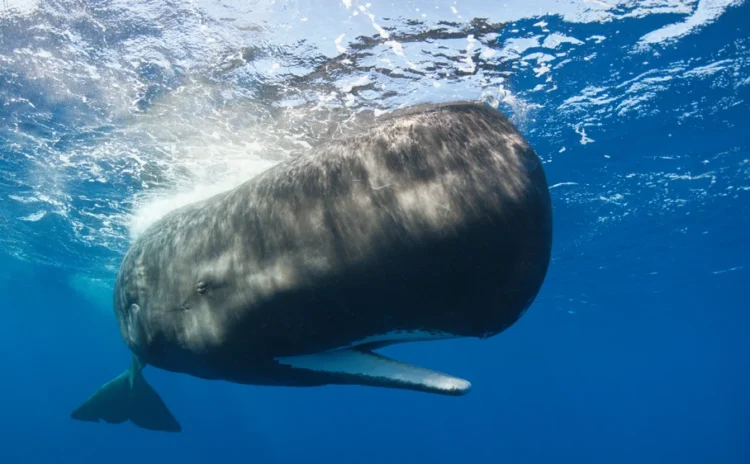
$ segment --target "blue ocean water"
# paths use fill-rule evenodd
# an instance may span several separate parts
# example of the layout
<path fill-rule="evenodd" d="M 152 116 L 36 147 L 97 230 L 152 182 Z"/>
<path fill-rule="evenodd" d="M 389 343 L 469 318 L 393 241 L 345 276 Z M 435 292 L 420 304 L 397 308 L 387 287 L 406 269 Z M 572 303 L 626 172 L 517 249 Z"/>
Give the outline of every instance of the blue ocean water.
<path fill-rule="evenodd" d="M 750 463 L 750 314 L 747 300 L 750 255 L 750 3 L 739 1 L 508 2 L 498 6 L 474 2 L 405 2 L 399 5 L 358 2 L 99 2 L 55 1 L 5 1 L 0 19 L 0 285 L 3 321 L 0 325 L 0 462 L 283 462 L 738 463 Z M 519 323 L 490 340 L 454 340 L 392 346 L 383 353 L 471 380 L 473 392 L 458 398 L 365 387 L 269 388 L 210 382 L 148 368 L 145 374 L 184 427 L 180 435 L 149 432 L 133 426 L 83 423 L 70 419 L 71 409 L 128 366 L 129 357 L 111 309 L 112 283 L 121 257 L 139 230 L 172 207 L 231 186 L 297 150 L 304 150 L 346 127 L 351 116 L 417 102 L 479 99 L 509 114 L 544 161 L 553 199 L 555 233 L 552 263 L 540 295 Z"/>

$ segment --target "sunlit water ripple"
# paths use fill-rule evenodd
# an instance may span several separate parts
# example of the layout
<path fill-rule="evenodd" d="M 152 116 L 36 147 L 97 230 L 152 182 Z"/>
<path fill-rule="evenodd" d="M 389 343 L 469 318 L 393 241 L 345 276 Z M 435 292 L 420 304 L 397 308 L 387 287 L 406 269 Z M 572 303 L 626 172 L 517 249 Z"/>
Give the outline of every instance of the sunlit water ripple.
<path fill-rule="evenodd" d="M 723 199 L 747 203 L 750 185 L 747 137 L 740 146 L 724 133 L 737 133 L 736 121 L 747 120 L 750 92 L 750 39 L 739 29 L 750 15 L 742 1 L 584 1 L 577 6 L 561 2 L 523 2 L 441 1 L 426 9 L 412 2 L 302 1 L 244 2 L 242 7 L 214 1 L 99 1 L 6 1 L 0 13 L 0 245 L 6 252 L 30 261 L 68 267 L 88 279 L 110 279 L 134 235 L 171 208 L 231 187 L 287 156 L 310 148 L 336 134 L 356 129 L 357 123 L 403 105 L 428 101 L 481 100 L 510 114 L 544 159 L 557 211 L 569 220 L 557 230 L 555 260 L 574 259 L 578 245 L 598 239 L 604 246 L 609 228 L 638 223 L 646 234 L 667 222 L 670 233 L 709 233 L 680 227 L 680 209 L 710 209 Z M 693 153 L 672 151 L 669 138 L 692 141 Z M 731 42 L 725 39 L 734 26 L 738 31 Z"/>

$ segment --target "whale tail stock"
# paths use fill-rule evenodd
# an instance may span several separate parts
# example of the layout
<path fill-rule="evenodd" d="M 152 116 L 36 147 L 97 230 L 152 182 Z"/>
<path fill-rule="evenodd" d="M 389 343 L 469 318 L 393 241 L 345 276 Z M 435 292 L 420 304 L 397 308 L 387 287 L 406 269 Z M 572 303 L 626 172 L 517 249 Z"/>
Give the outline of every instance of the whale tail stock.
<path fill-rule="evenodd" d="M 181 427 L 158 394 L 147 382 L 143 376 L 142 371 L 145 367 L 137 357 L 133 356 L 129 369 L 119 376 L 105 384 L 83 403 L 71 413 L 71 417 L 76 420 L 96 422 L 102 421 L 118 424 L 129 420 L 139 427 L 151 430 L 171 432 L 181 432 Z"/>

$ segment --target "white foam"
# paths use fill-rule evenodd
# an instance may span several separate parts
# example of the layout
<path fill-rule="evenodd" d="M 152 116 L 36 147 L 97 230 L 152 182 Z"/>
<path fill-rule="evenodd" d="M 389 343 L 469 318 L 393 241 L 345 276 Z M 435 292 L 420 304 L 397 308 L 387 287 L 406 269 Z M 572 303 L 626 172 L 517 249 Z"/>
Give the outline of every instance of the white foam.
<path fill-rule="evenodd" d="M 725 12 L 727 8 L 741 4 L 743 0 L 701 0 L 693 13 L 685 21 L 668 25 L 656 30 L 642 36 L 639 42 L 640 46 L 670 41 L 680 38 L 693 32 L 697 29 L 714 21 Z"/>
<path fill-rule="evenodd" d="M 594 142 L 595 140 L 587 136 L 586 131 L 582 124 L 579 124 L 574 127 L 575 132 L 581 136 L 580 144 L 585 145 Z"/>
<path fill-rule="evenodd" d="M 341 45 L 341 43 L 345 35 L 345 34 L 341 33 L 334 41 L 334 43 L 338 52 L 341 53 L 345 53 L 347 50 L 347 48 Z"/>
<path fill-rule="evenodd" d="M 136 201 L 137 206 L 130 220 L 130 227 L 131 239 L 135 239 L 147 228 L 169 212 L 184 206 L 207 199 L 222 192 L 232 189 L 273 165 L 274 162 L 258 159 L 248 159 L 242 161 L 233 172 L 229 170 L 228 175 L 223 176 L 192 185 L 182 185 L 160 194 L 146 194 Z"/>
<path fill-rule="evenodd" d="M 711 272 L 715 275 L 723 274 L 724 273 L 736 271 L 741 270 L 745 267 L 742 266 L 736 266 L 738 267 L 734 267 L 726 269 L 715 271 Z"/>
<path fill-rule="evenodd" d="M 576 182 L 562 182 L 553 185 L 549 187 L 550 190 L 563 186 L 567 186 L 580 185 Z"/>
<path fill-rule="evenodd" d="M 573 37 L 567 36 L 563 34 L 557 33 L 552 33 L 545 38 L 542 44 L 543 47 L 548 48 L 554 49 L 558 48 L 561 44 L 566 43 L 570 43 L 576 45 L 580 45 L 585 43 Z"/>
<path fill-rule="evenodd" d="M 0 10 L 0 18 L 5 14 L 10 13 L 24 15 L 29 15 L 38 9 L 41 0 L 4 0 L 3 5 L 3 10 Z"/>
<path fill-rule="evenodd" d="M 30 222 L 35 222 L 40 220 L 41 219 L 47 214 L 46 211 L 41 211 L 25 216 L 19 218 L 20 220 Z"/>

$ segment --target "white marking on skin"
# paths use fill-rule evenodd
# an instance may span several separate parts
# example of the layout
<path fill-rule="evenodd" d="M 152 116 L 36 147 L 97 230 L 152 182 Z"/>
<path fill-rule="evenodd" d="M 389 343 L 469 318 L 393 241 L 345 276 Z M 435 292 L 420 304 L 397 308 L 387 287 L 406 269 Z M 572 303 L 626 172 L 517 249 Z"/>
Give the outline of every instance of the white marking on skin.
<path fill-rule="evenodd" d="M 345 53 L 347 49 L 341 45 L 341 43 L 345 35 L 346 34 L 342 34 L 334 40 L 336 48 L 339 53 Z"/>
<path fill-rule="evenodd" d="M 204 263 L 198 267 L 200 269 L 201 277 L 205 276 L 213 279 L 222 280 L 228 276 L 235 267 L 235 263 L 239 263 L 235 251 L 231 249 L 218 256 Z"/>
<path fill-rule="evenodd" d="M 293 277 L 295 268 L 290 260 L 286 256 L 281 256 L 269 265 L 256 271 L 245 275 L 245 280 L 249 288 L 252 288 L 254 293 L 258 296 L 264 296 L 271 295 L 275 291 L 291 288 L 297 280 Z M 308 259 L 308 264 L 315 264 L 315 259 Z"/>
<path fill-rule="evenodd" d="M 446 215 L 443 211 L 451 211 L 450 204 L 451 198 L 445 184 L 450 182 L 447 175 L 446 177 L 428 183 L 424 183 L 412 188 L 399 190 L 397 194 L 398 203 L 406 212 L 411 213 L 404 218 L 406 223 L 411 219 L 416 219 L 418 220 L 427 219 L 436 229 L 450 227 L 456 224 L 460 220 L 460 216 L 456 215 Z"/>
<path fill-rule="evenodd" d="M 193 349 L 200 349 L 208 345 L 217 343 L 221 340 L 222 336 L 216 319 L 218 315 L 209 311 L 200 311 L 192 310 L 184 318 L 183 343 Z"/>
<path fill-rule="evenodd" d="M 296 368 L 322 372 L 344 374 L 367 377 L 397 384 L 402 383 L 413 385 L 420 385 L 435 390 L 447 392 L 454 391 L 467 392 L 471 387 L 470 382 L 421 367 L 411 365 L 375 354 L 351 350 L 339 350 L 311 355 L 277 358 L 278 363 Z"/>

